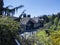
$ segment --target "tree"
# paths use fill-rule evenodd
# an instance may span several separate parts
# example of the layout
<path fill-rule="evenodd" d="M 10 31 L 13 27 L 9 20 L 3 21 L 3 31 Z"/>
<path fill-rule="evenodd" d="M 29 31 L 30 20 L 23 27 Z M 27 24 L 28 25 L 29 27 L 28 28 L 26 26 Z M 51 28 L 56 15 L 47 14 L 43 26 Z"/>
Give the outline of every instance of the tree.
<path fill-rule="evenodd" d="M 45 23 L 48 23 L 49 21 L 49 17 L 48 19 L 47 15 L 43 15 L 42 18 L 43 18 Z"/>
<path fill-rule="evenodd" d="M 10 10 L 8 5 L 6 8 L 4 8 L 5 15 L 9 16 L 13 16 L 18 9 L 24 7 L 24 5 L 21 5 L 12 9 L 11 8 Z"/>
<path fill-rule="evenodd" d="M 15 39 L 19 40 L 18 34 L 19 35 L 18 31 L 19 23 L 15 21 L 9 17 L 0 17 L 0 44 L 3 45 L 17 45 L 17 42 L 16 44 Z"/>
<path fill-rule="evenodd" d="M 52 14 L 52 16 L 51 23 L 54 24 L 54 20 L 57 16 L 54 14 Z"/>
<path fill-rule="evenodd" d="M 57 13 L 57 16 L 59 20 L 60 18 L 60 13 Z"/>
<path fill-rule="evenodd" d="M 57 17 L 54 19 L 54 23 L 57 27 L 58 21 L 59 23 L 59 18 Z"/>
<path fill-rule="evenodd" d="M 51 43 L 52 41 L 53 45 L 60 45 L 60 30 L 57 30 L 53 32 L 52 33 L 50 37 L 51 39 Z"/>
<path fill-rule="evenodd" d="M 0 14 L 1 16 L 3 11 L 3 7 L 4 3 L 3 0 L 0 0 Z"/>
<path fill-rule="evenodd" d="M 28 13 L 27 17 L 31 17 L 30 13 L 29 15 Z"/>
<path fill-rule="evenodd" d="M 4 6 L 4 4 L 3 0 L 0 0 L 0 15 L 3 15 L 1 14 L 6 13 L 4 14 L 8 16 L 12 15 L 13 16 L 18 9 L 24 7 L 24 5 L 21 5 L 12 9 L 9 9 L 10 6 L 5 7 L 7 8 L 2 7 Z"/>
<path fill-rule="evenodd" d="M 26 10 L 23 10 L 19 17 L 20 20 L 24 14 Z"/>

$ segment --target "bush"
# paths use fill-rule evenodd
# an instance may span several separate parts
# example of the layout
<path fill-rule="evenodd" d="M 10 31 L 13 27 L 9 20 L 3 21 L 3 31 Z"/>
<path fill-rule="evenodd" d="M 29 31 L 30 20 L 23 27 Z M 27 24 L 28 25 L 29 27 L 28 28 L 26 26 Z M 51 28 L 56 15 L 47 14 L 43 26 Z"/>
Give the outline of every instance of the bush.
<path fill-rule="evenodd" d="M 60 45 L 60 30 L 58 30 L 54 32 L 51 34 L 51 41 L 53 44 L 54 45 Z"/>
<path fill-rule="evenodd" d="M 51 45 L 52 44 L 50 40 L 50 36 L 49 38 L 48 34 L 45 34 L 47 33 L 43 30 L 39 31 L 38 31 L 36 35 L 37 41 L 39 41 L 40 45 Z"/>
<path fill-rule="evenodd" d="M 0 17 L 0 44 L 3 45 L 17 45 L 15 41 L 16 36 L 17 38 L 18 32 L 19 23 L 8 17 Z"/>

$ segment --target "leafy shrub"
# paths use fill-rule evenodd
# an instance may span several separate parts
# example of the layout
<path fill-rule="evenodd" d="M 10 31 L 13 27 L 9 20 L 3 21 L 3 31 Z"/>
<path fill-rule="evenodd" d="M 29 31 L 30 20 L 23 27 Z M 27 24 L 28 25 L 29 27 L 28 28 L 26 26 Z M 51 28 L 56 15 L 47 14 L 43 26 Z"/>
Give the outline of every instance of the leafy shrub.
<path fill-rule="evenodd" d="M 40 42 L 40 45 L 51 45 L 52 44 L 50 40 L 50 36 L 49 38 L 48 34 L 45 34 L 47 33 L 43 30 L 39 31 L 38 31 L 36 35 L 37 40 Z"/>
<path fill-rule="evenodd" d="M 16 36 L 17 38 L 18 32 L 19 23 L 8 17 L 0 17 L 0 44 L 3 45 L 17 45 L 15 41 Z"/>
<path fill-rule="evenodd" d="M 60 30 L 58 30 L 54 32 L 51 34 L 51 41 L 53 44 L 54 45 L 60 45 Z"/>
<path fill-rule="evenodd" d="M 57 29 L 56 25 L 51 25 L 50 28 L 50 30 L 56 30 Z"/>

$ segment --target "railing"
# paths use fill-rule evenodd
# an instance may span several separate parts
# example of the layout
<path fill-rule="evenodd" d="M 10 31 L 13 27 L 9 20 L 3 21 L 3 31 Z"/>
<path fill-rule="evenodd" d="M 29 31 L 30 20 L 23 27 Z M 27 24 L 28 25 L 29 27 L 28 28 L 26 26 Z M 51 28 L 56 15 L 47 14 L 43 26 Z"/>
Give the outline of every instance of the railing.
<path fill-rule="evenodd" d="M 17 45 L 21 45 L 20 44 L 16 38 L 15 40 L 17 44 Z"/>

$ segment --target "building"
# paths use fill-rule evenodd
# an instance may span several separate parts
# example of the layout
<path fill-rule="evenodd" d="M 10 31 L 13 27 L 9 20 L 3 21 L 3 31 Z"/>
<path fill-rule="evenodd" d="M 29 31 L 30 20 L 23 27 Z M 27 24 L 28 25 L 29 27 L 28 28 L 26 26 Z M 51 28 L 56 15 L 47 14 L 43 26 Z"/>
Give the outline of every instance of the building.
<path fill-rule="evenodd" d="M 20 22 L 20 26 L 25 30 L 29 30 L 41 27 L 43 26 L 43 19 L 39 19 L 39 17 L 29 18 L 31 17 L 25 17 L 21 19 Z"/>

